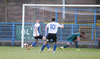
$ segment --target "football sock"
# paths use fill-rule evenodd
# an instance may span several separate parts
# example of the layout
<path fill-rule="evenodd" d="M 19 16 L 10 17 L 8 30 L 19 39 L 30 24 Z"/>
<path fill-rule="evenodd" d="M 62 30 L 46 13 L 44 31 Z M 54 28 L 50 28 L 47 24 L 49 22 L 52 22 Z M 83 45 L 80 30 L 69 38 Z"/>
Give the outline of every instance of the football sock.
<path fill-rule="evenodd" d="M 53 51 L 56 51 L 57 44 L 54 44 L 54 48 Z"/>
<path fill-rule="evenodd" d="M 46 45 L 43 45 L 41 49 L 41 51 L 43 51 Z"/>
<path fill-rule="evenodd" d="M 47 47 L 49 50 L 50 47 L 48 43 L 47 42 Z"/>
<path fill-rule="evenodd" d="M 36 45 L 37 42 L 33 42 L 32 45 L 32 46 Z"/>

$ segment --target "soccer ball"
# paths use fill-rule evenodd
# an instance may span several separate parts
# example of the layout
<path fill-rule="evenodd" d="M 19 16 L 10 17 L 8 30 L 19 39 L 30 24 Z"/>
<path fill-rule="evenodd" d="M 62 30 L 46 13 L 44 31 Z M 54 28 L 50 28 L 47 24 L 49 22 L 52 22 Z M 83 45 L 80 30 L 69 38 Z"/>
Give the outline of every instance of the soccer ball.
<path fill-rule="evenodd" d="M 24 47 L 27 48 L 28 46 L 28 44 L 26 43 L 24 43 Z"/>

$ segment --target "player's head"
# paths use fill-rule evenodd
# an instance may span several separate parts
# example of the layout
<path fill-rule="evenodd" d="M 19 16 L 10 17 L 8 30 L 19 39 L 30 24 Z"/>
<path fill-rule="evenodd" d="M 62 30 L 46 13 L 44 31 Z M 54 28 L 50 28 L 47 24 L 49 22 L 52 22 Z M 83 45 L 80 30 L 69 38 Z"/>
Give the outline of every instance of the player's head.
<path fill-rule="evenodd" d="M 37 18 L 36 23 L 39 23 L 41 21 L 38 19 Z"/>
<path fill-rule="evenodd" d="M 55 18 L 52 18 L 51 21 L 55 22 Z"/>
<path fill-rule="evenodd" d="M 84 37 L 85 36 L 85 32 L 80 32 L 80 37 Z"/>

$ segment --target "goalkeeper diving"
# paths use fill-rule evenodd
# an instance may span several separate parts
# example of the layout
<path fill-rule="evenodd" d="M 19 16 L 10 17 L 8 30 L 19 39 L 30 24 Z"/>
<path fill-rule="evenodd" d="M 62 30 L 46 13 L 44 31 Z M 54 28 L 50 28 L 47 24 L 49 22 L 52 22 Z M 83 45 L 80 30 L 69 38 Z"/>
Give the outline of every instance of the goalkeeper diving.
<path fill-rule="evenodd" d="M 67 44 L 59 48 L 62 48 L 60 49 L 66 48 L 72 45 L 72 41 L 73 43 L 74 41 L 76 48 L 79 48 L 79 44 L 78 43 L 80 40 L 80 38 L 84 38 L 85 40 L 86 36 L 85 38 L 85 33 L 83 32 L 79 33 L 75 33 L 67 37 Z"/>

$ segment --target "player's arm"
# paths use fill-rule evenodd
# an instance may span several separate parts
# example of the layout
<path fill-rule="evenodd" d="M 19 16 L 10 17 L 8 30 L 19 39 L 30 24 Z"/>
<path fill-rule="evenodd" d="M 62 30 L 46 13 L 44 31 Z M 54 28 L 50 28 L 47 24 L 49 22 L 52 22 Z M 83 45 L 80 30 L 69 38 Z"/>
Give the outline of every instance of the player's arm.
<path fill-rule="evenodd" d="M 61 28 L 64 28 L 64 24 L 61 24 L 61 26 L 58 22 L 58 26 Z"/>
<path fill-rule="evenodd" d="M 82 38 L 86 39 L 85 35 L 84 37 L 83 35 Z"/>
<path fill-rule="evenodd" d="M 64 24 L 61 24 L 61 28 L 64 28 Z"/>
<path fill-rule="evenodd" d="M 90 37 L 83 36 L 80 38 L 87 39 Z"/>

